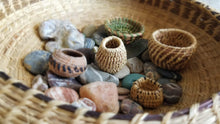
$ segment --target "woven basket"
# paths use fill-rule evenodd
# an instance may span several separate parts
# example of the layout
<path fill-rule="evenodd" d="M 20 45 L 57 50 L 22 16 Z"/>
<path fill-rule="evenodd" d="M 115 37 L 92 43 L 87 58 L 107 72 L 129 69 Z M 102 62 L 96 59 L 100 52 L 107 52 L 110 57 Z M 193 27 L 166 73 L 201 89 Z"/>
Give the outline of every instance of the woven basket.
<path fill-rule="evenodd" d="M 28 123 L 39 123 L 43 124 L 48 123 L 57 123 L 61 124 L 68 123 L 96 123 L 100 124 L 133 123 L 161 123 L 165 124 L 190 123 L 203 123 L 205 124 L 220 123 L 220 92 L 220 86 L 219 82 L 220 78 L 220 34 L 220 15 L 198 2 L 185 0 L 93 0 L 5 0 L 0 1 L 0 39 L 1 43 L 0 48 L 0 67 L 3 72 L 0 73 L 0 123 L 4 124 L 13 123 L 19 124 Z M 146 113 L 134 115 L 125 115 L 109 113 L 100 113 L 89 111 L 82 109 L 77 109 L 69 105 L 59 101 L 52 100 L 44 95 L 43 93 L 29 88 L 33 75 L 26 71 L 22 64 L 22 59 L 29 53 L 34 50 L 43 49 L 45 43 L 40 40 L 37 31 L 39 24 L 44 21 L 51 18 L 56 19 L 69 20 L 76 25 L 78 29 L 82 29 L 87 24 L 92 23 L 97 25 L 102 24 L 107 20 L 116 17 L 127 17 L 142 23 L 145 27 L 144 38 L 149 38 L 152 32 L 158 29 L 165 28 L 177 28 L 185 30 L 193 34 L 196 38 L 198 42 L 197 50 L 184 70 L 179 71 L 184 78 L 179 82 L 183 89 L 183 95 L 178 104 L 170 106 L 163 105 L 155 109 L 146 109 Z M 23 81 L 12 80 L 8 75 L 14 78 Z"/>

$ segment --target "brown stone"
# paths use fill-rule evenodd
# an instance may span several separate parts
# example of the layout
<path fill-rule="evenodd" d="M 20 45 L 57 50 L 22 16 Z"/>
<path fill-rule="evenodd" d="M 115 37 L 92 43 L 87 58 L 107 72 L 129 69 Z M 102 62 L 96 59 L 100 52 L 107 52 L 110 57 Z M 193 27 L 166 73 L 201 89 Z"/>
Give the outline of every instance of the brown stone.
<path fill-rule="evenodd" d="M 117 87 L 118 91 L 118 94 L 121 95 L 126 95 L 130 93 L 130 92 L 127 88 Z"/>

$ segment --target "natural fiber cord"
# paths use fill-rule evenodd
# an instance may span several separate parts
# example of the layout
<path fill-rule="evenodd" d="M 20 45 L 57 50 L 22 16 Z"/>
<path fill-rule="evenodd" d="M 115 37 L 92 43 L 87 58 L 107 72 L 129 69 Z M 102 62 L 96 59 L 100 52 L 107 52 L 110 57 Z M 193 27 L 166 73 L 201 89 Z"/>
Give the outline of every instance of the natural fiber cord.
<path fill-rule="evenodd" d="M 220 122 L 219 118 L 220 108 L 220 99 L 219 95 L 220 87 L 219 83 L 220 79 L 220 19 L 220 14 L 212 10 L 208 7 L 196 1 L 188 0 L 96 0 L 2 0 L 0 3 L 0 55 L 0 70 L 6 73 L 0 72 L 0 123 L 7 124 L 13 123 L 17 124 L 30 123 L 40 123 L 44 124 L 51 123 L 57 123 L 61 124 L 68 123 L 106 123 L 110 124 L 121 123 L 162 123 L 167 124 L 188 123 L 211 124 L 215 124 Z M 82 29 L 86 25 L 91 23 L 97 25 L 103 24 L 107 20 L 117 17 L 123 17 L 131 19 L 141 23 L 145 26 L 144 38 L 149 39 L 154 30 L 168 28 L 176 28 L 188 31 L 196 37 L 197 41 L 197 50 L 189 62 L 184 69 L 180 70 L 183 78 L 179 83 L 183 89 L 183 95 L 178 104 L 170 106 L 163 105 L 155 109 L 148 109 L 144 110 L 149 114 L 143 115 L 115 115 L 111 114 L 107 116 L 103 113 L 99 113 L 90 111 L 78 110 L 70 105 L 59 101 L 55 101 L 43 95 L 43 93 L 29 88 L 33 76 L 22 65 L 23 58 L 32 51 L 40 49 L 44 49 L 45 42 L 40 39 L 37 30 L 40 23 L 49 19 L 53 19 L 70 20 L 78 29 Z M 13 81 L 8 75 L 12 77 L 22 81 Z M 210 99 L 213 94 L 215 94 L 212 100 Z"/>

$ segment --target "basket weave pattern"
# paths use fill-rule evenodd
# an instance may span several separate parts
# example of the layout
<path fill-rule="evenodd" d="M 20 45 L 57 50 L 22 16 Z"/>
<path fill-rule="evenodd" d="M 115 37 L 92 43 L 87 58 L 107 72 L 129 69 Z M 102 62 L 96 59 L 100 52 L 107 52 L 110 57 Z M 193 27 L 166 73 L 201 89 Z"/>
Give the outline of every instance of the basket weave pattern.
<path fill-rule="evenodd" d="M 219 123 L 220 103 L 220 99 L 219 95 L 220 87 L 219 83 L 220 77 L 220 42 L 220 15 L 214 11 L 210 10 L 207 6 L 195 1 L 181 0 L 93 0 L 21 0 L 14 1 L 10 0 L 4 0 L 0 2 L 0 43 L 1 41 L 0 49 L 1 57 L 0 69 L 12 77 L 23 81 L 22 82 L 11 79 L 5 74 L 1 73 L 0 84 L 0 116 L 0 123 L 15 123 L 17 124 L 30 123 L 119 123 L 123 122 L 126 123 L 174 123 Z M 179 82 L 183 89 L 183 95 L 178 104 L 171 106 L 162 106 L 153 110 L 148 110 L 145 114 L 129 115 L 117 115 L 110 113 L 98 113 L 75 108 L 68 105 L 62 105 L 59 101 L 55 101 L 45 96 L 40 92 L 29 88 L 24 85 L 30 86 L 33 75 L 26 71 L 22 64 L 22 58 L 32 51 L 44 48 L 45 43 L 40 40 L 37 32 L 37 28 L 41 22 L 52 18 L 55 19 L 69 20 L 80 29 L 90 23 L 97 24 L 103 24 L 105 20 L 109 19 L 114 17 L 126 17 L 137 21 L 144 25 L 145 31 L 144 38 L 149 38 L 152 32 L 161 28 L 178 28 L 188 31 L 194 35 L 198 42 L 197 51 L 186 68 L 180 72 L 184 78 Z M 155 115 L 151 113 L 160 114 Z"/>

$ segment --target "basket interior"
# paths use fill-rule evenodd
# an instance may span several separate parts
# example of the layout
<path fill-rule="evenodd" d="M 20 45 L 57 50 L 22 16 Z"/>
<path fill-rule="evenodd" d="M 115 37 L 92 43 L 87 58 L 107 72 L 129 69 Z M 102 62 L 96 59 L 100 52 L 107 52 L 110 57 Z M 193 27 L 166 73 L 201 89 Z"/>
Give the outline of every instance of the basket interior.
<path fill-rule="evenodd" d="M 198 46 L 196 52 L 185 69 L 181 70 L 180 72 L 184 78 L 179 83 L 183 89 L 183 95 L 179 103 L 171 106 L 163 105 L 156 109 L 146 109 L 147 112 L 154 113 L 164 113 L 169 111 L 182 109 L 190 107 L 192 104 L 204 101 L 211 97 L 212 94 L 220 91 L 220 87 L 219 83 L 220 77 L 220 43 L 215 40 L 219 38 L 214 36 L 217 32 L 219 35 L 220 30 L 219 21 L 216 22 L 215 30 L 210 30 L 210 34 L 206 33 L 205 29 L 209 29 L 213 28 L 213 25 L 207 25 L 210 23 L 217 20 L 214 19 L 208 20 L 209 14 L 198 14 L 198 17 L 195 17 L 196 9 L 185 15 L 183 10 L 188 10 L 194 6 L 186 5 L 177 11 L 172 12 L 180 3 L 173 1 L 163 1 L 174 5 L 169 8 L 166 8 L 165 4 L 158 5 L 158 2 L 152 2 L 152 0 L 142 1 L 134 0 L 123 0 L 119 1 L 109 0 L 87 0 L 83 1 L 79 0 L 53 0 L 49 1 L 27 0 L 13 3 L 12 8 L 10 3 L 5 3 L 4 12 L 0 11 L 0 39 L 1 43 L 0 48 L 0 66 L 1 70 L 15 78 L 23 81 L 26 85 L 30 86 L 30 83 L 34 76 L 27 71 L 26 71 L 22 64 L 23 58 L 32 51 L 40 49 L 44 49 L 45 42 L 40 39 L 37 32 L 37 29 L 40 23 L 48 19 L 53 19 L 70 20 L 78 29 L 82 29 L 86 25 L 91 23 L 97 25 L 103 24 L 105 20 L 115 17 L 127 17 L 142 23 L 145 27 L 144 38 L 149 38 L 152 32 L 161 28 L 177 28 L 185 30 L 193 34 L 196 38 L 198 42 Z M 202 26 L 206 24 L 206 28 Z"/>

